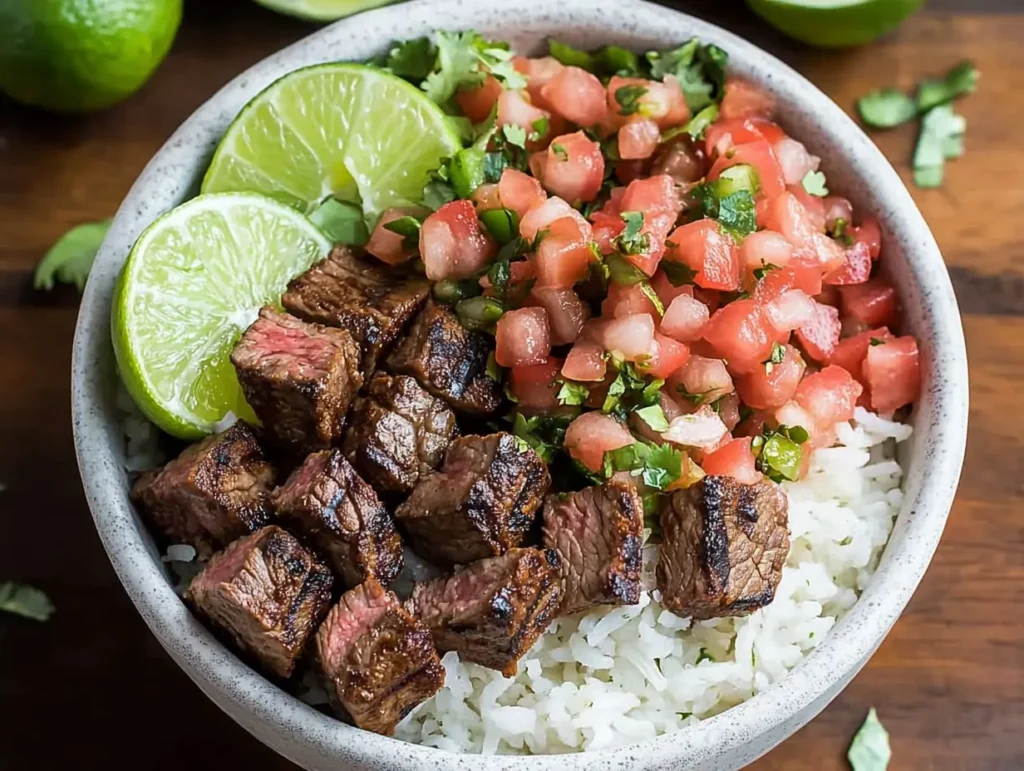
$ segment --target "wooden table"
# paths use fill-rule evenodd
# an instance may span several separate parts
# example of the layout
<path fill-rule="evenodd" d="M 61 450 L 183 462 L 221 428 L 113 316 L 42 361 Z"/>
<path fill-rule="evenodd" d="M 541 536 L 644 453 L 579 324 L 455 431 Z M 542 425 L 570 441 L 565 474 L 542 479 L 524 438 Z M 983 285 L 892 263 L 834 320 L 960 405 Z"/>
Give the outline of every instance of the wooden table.
<path fill-rule="evenodd" d="M 39 584 L 53 597 L 59 612 L 45 625 L 0 617 L 0 769 L 115 768 L 131 763 L 155 771 L 185 767 L 294 768 L 239 728 L 204 698 L 160 648 L 131 607 L 99 545 L 81 492 L 72 449 L 68 400 L 69 358 L 78 295 L 70 288 L 42 295 L 31 290 L 31 270 L 49 245 L 71 225 L 110 216 L 144 164 L 179 123 L 234 74 L 310 31 L 309 26 L 273 15 L 242 0 L 192 0 L 173 53 L 138 97 L 101 115 L 57 118 L 0 101 L 0 482 L 0 577 Z M 1024 769 L 1024 490 L 1021 437 L 1024 421 L 1018 390 L 1024 382 L 1024 163 L 1019 152 L 1024 112 L 1024 12 L 1021 0 L 938 0 L 884 42 L 846 53 L 826 53 L 791 44 L 759 23 L 737 3 L 702 0 L 673 3 L 747 35 L 805 73 L 845 107 L 869 88 L 894 82 L 904 87 L 965 57 L 975 59 L 984 75 L 979 92 L 957 107 L 968 117 L 967 156 L 949 165 L 944 189 L 914 192 L 944 251 L 962 306 L 972 365 L 972 433 L 959 497 L 935 562 L 899 624 L 861 675 L 820 717 L 754 767 L 814 771 L 845 768 L 844 749 L 869 707 L 875 705 L 893 736 L 893 769 L 986 771 Z M 876 138 L 906 178 L 914 131 L 909 126 Z"/>

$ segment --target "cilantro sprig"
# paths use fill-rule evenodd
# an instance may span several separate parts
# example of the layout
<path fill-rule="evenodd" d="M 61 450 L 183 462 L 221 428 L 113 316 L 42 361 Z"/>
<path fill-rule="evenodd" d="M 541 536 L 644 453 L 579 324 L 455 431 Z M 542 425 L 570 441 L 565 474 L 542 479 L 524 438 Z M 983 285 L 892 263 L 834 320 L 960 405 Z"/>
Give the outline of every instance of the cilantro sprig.
<path fill-rule="evenodd" d="M 695 113 L 712 103 L 720 103 L 725 93 L 726 70 L 728 55 L 724 50 L 712 44 L 702 45 L 696 36 L 676 49 L 648 52 L 645 57 L 650 64 L 652 78 L 663 79 L 667 76 L 674 76 L 683 92 L 690 110 Z"/>

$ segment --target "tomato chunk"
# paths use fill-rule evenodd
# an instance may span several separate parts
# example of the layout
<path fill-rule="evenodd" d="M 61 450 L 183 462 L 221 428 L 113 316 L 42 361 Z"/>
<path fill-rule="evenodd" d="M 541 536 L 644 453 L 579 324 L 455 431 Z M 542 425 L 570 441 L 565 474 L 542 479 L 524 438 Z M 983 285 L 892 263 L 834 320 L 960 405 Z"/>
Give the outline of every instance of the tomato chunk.
<path fill-rule="evenodd" d="M 527 90 L 531 97 L 534 104 L 544 109 L 551 109 L 551 105 L 544 99 L 541 92 L 544 86 L 552 80 L 564 69 L 564 65 L 555 58 L 549 57 L 534 58 L 516 57 L 512 60 L 516 70 L 524 74 L 527 78 Z"/>
<path fill-rule="evenodd" d="M 763 139 L 772 145 L 786 136 L 783 132 L 775 123 L 763 118 L 754 117 L 738 119 L 720 119 L 707 128 L 705 135 L 705 147 L 707 155 L 723 154 L 735 146 Z"/>
<path fill-rule="evenodd" d="M 686 399 L 692 404 L 710 404 L 734 390 L 734 384 L 723 360 L 691 354 L 685 366 L 668 378 L 668 386 L 672 388 L 673 394 Z"/>
<path fill-rule="evenodd" d="M 708 179 L 716 180 L 724 169 L 737 165 L 748 164 L 756 170 L 761 192 L 767 199 L 771 199 L 785 192 L 786 188 L 783 172 L 769 144 L 764 140 L 757 140 L 734 147 L 729 153 L 719 156 L 708 173 Z"/>
<path fill-rule="evenodd" d="M 828 366 L 824 369 L 804 378 L 800 383 L 794 398 L 795 402 L 811 416 L 818 430 L 829 430 L 837 423 L 852 419 L 857 401 L 863 390 L 862 386 L 852 378 L 846 370 L 837 366 Z"/>
<path fill-rule="evenodd" d="M 774 341 L 768 330 L 768 323 L 760 307 L 753 299 L 735 301 L 721 308 L 712 315 L 704 334 L 704 339 L 709 343 L 719 356 L 727 361 L 730 371 L 739 373 L 748 372 L 761 364 L 770 356 Z"/>
<path fill-rule="evenodd" d="M 735 383 L 737 392 L 744 403 L 753 409 L 770 410 L 779 408 L 794 396 L 803 376 L 806 366 L 798 351 L 790 345 L 785 345 L 783 357 L 781 362 L 756 368 L 749 373 L 737 377 Z"/>
<path fill-rule="evenodd" d="M 869 244 L 859 241 L 844 249 L 845 263 L 838 268 L 827 273 L 823 278 L 824 283 L 830 285 L 846 285 L 863 283 L 869 279 L 872 267 L 872 261 Z"/>
<path fill-rule="evenodd" d="M 604 453 L 635 443 L 635 439 L 625 426 L 617 422 L 614 418 L 596 411 L 584 412 L 567 427 L 564 443 L 571 456 L 591 471 L 598 472 L 603 468 Z"/>
<path fill-rule="evenodd" d="M 654 320 L 650 314 L 635 314 L 628 316 L 606 321 L 603 326 L 601 333 L 602 340 L 605 350 L 610 352 L 615 351 L 622 355 L 626 360 L 634 362 L 651 354 L 655 331 Z"/>
<path fill-rule="evenodd" d="M 914 402 L 920 396 L 921 382 L 919 352 L 916 339 L 911 336 L 903 336 L 892 339 L 887 339 L 880 345 L 869 345 L 863 367 L 863 373 L 870 391 L 871 405 L 874 410 L 881 413 L 887 413 Z"/>
<path fill-rule="evenodd" d="M 566 345 L 574 342 L 581 332 L 584 323 L 590 315 L 589 307 L 583 303 L 572 288 L 535 287 L 530 296 L 531 303 L 543 308 L 547 313 L 551 336 L 551 345 Z"/>
<path fill-rule="evenodd" d="M 627 78 L 616 75 L 609 80 L 607 88 L 607 110 L 614 123 L 620 125 L 633 121 L 648 119 L 653 121 L 661 128 L 668 128 L 683 122 L 689 118 L 689 112 L 681 88 L 676 80 L 667 78 L 665 83 L 637 78 Z"/>
<path fill-rule="evenodd" d="M 655 331 L 652 351 L 649 358 L 640 362 L 637 366 L 642 372 L 655 378 L 666 379 L 686 363 L 690 355 L 689 348 L 684 344 Z"/>
<path fill-rule="evenodd" d="M 784 137 L 771 145 L 773 151 L 782 171 L 786 185 L 800 185 L 805 176 L 810 172 L 817 170 L 821 159 L 812 155 L 802 143 L 789 137 Z"/>
<path fill-rule="evenodd" d="M 728 436 L 728 430 L 720 416 L 711 406 L 704 404 L 691 413 L 678 416 L 671 421 L 667 430 L 662 433 L 662 438 L 667 441 L 684 446 L 696 448 L 705 451 L 711 451 L 720 445 Z"/>
<path fill-rule="evenodd" d="M 556 358 L 549 358 L 538 364 L 512 366 L 508 376 L 509 388 L 517 400 L 519 409 L 529 412 L 546 412 L 556 409 L 559 405 L 557 399 L 560 361 Z"/>
<path fill-rule="evenodd" d="M 520 235 L 525 239 L 532 242 L 540 231 L 549 227 L 555 220 L 566 217 L 574 218 L 586 238 L 590 238 L 591 225 L 582 215 L 561 198 L 557 197 L 552 197 L 541 201 L 528 210 L 521 218 L 520 225 Z"/>
<path fill-rule="evenodd" d="M 501 93 L 497 101 L 497 113 L 496 122 L 497 126 L 516 125 L 524 129 L 528 134 L 534 131 L 534 124 L 544 120 L 550 119 L 550 113 L 531 104 L 527 92 L 507 90 Z"/>
<path fill-rule="evenodd" d="M 604 349 L 600 344 L 585 340 L 581 340 L 576 342 L 567 356 L 562 369 L 562 375 L 568 379 L 583 382 L 599 382 L 605 379 L 607 368 L 607 359 Z"/>
<path fill-rule="evenodd" d="M 563 217 L 550 223 L 537 249 L 536 255 L 538 287 L 548 287 L 571 288 L 574 284 L 587 276 L 592 255 L 588 246 L 587 234 L 580 226 L 578 220 L 572 217 Z"/>
<path fill-rule="evenodd" d="M 702 219 L 679 227 L 667 238 L 670 249 L 667 259 L 681 262 L 695 272 L 694 283 L 699 287 L 728 291 L 734 291 L 739 288 L 739 261 L 734 240 L 720 231 L 717 221 L 709 219 Z"/>
<path fill-rule="evenodd" d="M 660 140 L 660 129 L 654 121 L 646 119 L 627 124 L 618 133 L 618 144 L 619 156 L 624 160 L 641 160 L 651 157 L 657 148 Z"/>
<path fill-rule="evenodd" d="M 575 66 L 565 66 L 551 80 L 539 90 L 543 100 L 562 116 L 572 122 L 584 127 L 596 126 L 604 121 L 607 111 L 604 87 L 595 75 Z"/>
<path fill-rule="evenodd" d="M 597 197 L 602 185 L 604 173 L 604 159 L 599 144 L 590 139 L 581 131 L 554 138 L 546 151 L 541 152 L 537 165 L 538 175 L 544 187 L 553 194 L 567 201 L 590 201 Z"/>
<path fill-rule="evenodd" d="M 543 203 L 548 196 L 538 180 L 516 169 L 506 168 L 502 173 L 498 183 L 498 194 L 501 206 L 516 212 L 521 219 L 533 208 Z"/>
<path fill-rule="evenodd" d="M 850 229 L 849 233 L 854 239 L 856 243 L 866 245 L 872 259 L 878 259 L 881 249 L 882 235 L 879 221 L 873 217 L 868 217 L 863 220 L 860 225 Z"/>
<path fill-rule="evenodd" d="M 862 367 L 872 341 L 884 341 L 893 337 L 888 328 L 883 327 L 863 332 L 840 341 L 826 361 L 830 364 L 840 366 L 848 372 L 863 385 L 866 385 Z"/>
<path fill-rule="evenodd" d="M 760 481 L 761 475 L 756 469 L 755 460 L 751 450 L 752 437 L 740 437 L 729 441 L 703 458 L 701 465 L 706 474 L 716 476 L 729 476 L 744 484 L 752 484 Z"/>
<path fill-rule="evenodd" d="M 505 367 L 540 364 L 546 361 L 551 352 L 551 342 L 547 314 L 543 308 L 527 307 L 506 312 L 497 323 L 495 357 L 498 364 Z"/>
<path fill-rule="evenodd" d="M 426 218 L 420 229 L 419 249 L 427 277 L 434 281 L 449 278 L 468 278 L 480 272 L 484 266 L 496 253 L 496 245 L 478 220 L 473 203 L 468 200 L 457 200 L 446 204 Z"/>
<path fill-rule="evenodd" d="M 729 77 L 725 85 L 725 94 L 721 104 L 720 115 L 723 120 L 741 119 L 756 116 L 771 117 L 775 106 L 775 99 L 771 94 L 748 81 L 737 77 Z"/>
<path fill-rule="evenodd" d="M 455 95 L 455 100 L 464 115 L 474 123 L 479 123 L 488 119 L 493 108 L 504 90 L 501 84 L 494 76 L 488 76 L 481 85 L 474 88 L 458 90 Z"/>
<path fill-rule="evenodd" d="M 654 304 L 644 292 L 639 284 L 628 286 L 610 282 L 608 288 L 608 293 L 601 306 L 601 313 L 604 318 L 619 318 L 635 314 L 648 314 L 655 318 L 659 315 Z"/>
<path fill-rule="evenodd" d="M 866 327 L 893 326 L 897 320 L 899 311 L 898 299 L 895 288 L 883 280 L 876 278 L 860 284 L 840 286 L 841 306 L 844 317 L 848 317 Z"/>
<path fill-rule="evenodd" d="M 385 210 L 381 215 L 365 247 L 366 251 L 386 263 L 392 265 L 397 265 L 407 261 L 416 253 L 415 247 L 409 247 L 405 245 L 404 237 L 387 229 L 385 225 L 404 216 L 417 213 L 417 210 L 395 208 Z"/>
<path fill-rule="evenodd" d="M 813 314 L 807 322 L 796 330 L 796 336 L 801 345 L 810 358 L 817 362 L 827 362 L 839 343 L 841 327 L 838 310 L 833 307 L 814 302 Z"/>

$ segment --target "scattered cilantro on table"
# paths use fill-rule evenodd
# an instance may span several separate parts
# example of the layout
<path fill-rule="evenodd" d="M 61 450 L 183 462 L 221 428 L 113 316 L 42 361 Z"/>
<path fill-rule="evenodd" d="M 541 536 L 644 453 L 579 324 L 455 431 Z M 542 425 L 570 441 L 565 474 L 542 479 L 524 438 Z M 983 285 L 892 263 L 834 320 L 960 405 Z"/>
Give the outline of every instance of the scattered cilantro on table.
<path fill-rule="evenodd" d="M 34 276 L 34 289 L 51 291 L 57 282 L 75 285 L 79 291 L 83 290 L 97 252 L 110 226 L 110 219 L 99 222 L 79 225 L 66 232 L 46 253 L 36 268 Z"/>

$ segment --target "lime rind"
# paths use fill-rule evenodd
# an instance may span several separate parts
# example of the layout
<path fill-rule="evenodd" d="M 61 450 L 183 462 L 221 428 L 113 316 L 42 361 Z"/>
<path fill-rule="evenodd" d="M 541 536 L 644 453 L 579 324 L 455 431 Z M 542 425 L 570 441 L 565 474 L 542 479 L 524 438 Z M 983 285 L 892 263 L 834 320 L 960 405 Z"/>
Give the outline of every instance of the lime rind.
<path fill-rule="evenodd" d="M 867 43 L 892 30 L 923 4 L 925 0 L 747 0 L 749 6 L 770 24 L 791 37 L 811 45 L 823 47 L 846 47 Z"/>
<path fill-rule="evenodd" d="M 251 191 L 267 195 L 309 214 L 328 196 L 361 205 L 370 222 L 385 208 L 420 204 L 424 184 L 443 158 L 462 148 L 459 134 L 443 111 L 414 86 L 388 73 L 364 65 L 335 63 L 308 67 L 287 74 L 259 94 L 238 114 L 218 147 L 202 185 L 202 192 Z"/>
<path fill-rule="evenodd" d="M 281 13 L 310 21 L 333 21 L 363 11 L 384 6 L 398 0 L 255 0 L 258 4 Z"/>
<path fill-rule="evenodd" d="M 229 358 L 231 348 L 264 304 L 277 303 L 289 280 L 323 257 L 332 245 L 319 229 L 298 211 L 262 195 L 232 193 L 200 196 L 163 215 L 146 229 L 133 247 L 116 285 L 112 316 L 112 333 L 119 370 L 130 394 L 147 417 L 168 433 L 189 440 L 209 433 L 228 411 L 254 421 L 251 409 L 245 401 Z"/>

